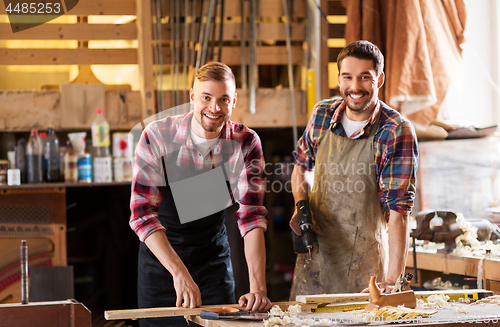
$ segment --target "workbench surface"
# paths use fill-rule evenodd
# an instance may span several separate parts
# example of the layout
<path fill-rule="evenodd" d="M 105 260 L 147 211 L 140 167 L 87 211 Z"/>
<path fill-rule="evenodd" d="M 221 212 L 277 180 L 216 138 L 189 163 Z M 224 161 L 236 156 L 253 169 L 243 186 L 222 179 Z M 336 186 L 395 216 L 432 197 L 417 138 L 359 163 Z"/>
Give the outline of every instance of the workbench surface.
<path fill-rule="evenodd" d="M 420 320 L 410 320 L 410 322 L 406 322 L 402 325 L 395 322 L 378 321 L 369 323 L 356 323 L 355 316 L 353 313 L 360 314 L 364 311 L 360 310 L 345 312 L 329 312 L 300 314 L 304 319 L 311 318 L 319 321 L 321 319 L 330 319 L 333 324 L 326 324 L 322 325 L 318 324 L 313 326 L 334 326 L 332 325 L 371 326 L 386 325 L 388 324 L 404 326 L 473 326 L 477 327 L 484 326 L 500 326 L 500 304 L 491 303 L 473 304 L 469 304 L 454 302 L 448 302 L 447 307 L 438 310 L 436 314 L 432 315 L 428 318 L 420 318 Z M 202 319 L 198 316 L 191 316 L 189 319 L 205 327 L 245 327 L 264 326 L 263 322 L 236 320 L 206 320 Z M 467 314 L 457 312 L 457 308 L 463 308 L 467 310 Z M 291 327 L 293 325 L 286 325 Z"/>

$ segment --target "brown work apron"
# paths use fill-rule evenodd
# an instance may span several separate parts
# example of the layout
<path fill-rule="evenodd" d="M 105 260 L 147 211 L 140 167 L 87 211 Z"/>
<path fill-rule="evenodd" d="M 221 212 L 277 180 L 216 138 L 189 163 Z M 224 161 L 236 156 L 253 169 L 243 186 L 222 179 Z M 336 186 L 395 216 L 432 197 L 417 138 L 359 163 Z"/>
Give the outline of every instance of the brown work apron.
<path fill-rule="evenodd" d="M 296 264 L 290 299 L 294 301 L 296 295 L 347 293 L 359 292 L 368 286 L 370 275 L 376 275 L 378 281 L 384 280 L 387 270 L 387 245 L 386 222 L 381 209 L 379 191 L 375 169 L 373 144 L 375 135 L 380 119 L 380 113 L 371 129 L 368 139 L 351 139 L 332 132 L 334 126 L 322 139 L 317 152 L 315 167 L 314 185 L 311 192 L 310 205 L 313 214 L 315 241 L 312 261 L 307 254 L 298 254 Z"/>

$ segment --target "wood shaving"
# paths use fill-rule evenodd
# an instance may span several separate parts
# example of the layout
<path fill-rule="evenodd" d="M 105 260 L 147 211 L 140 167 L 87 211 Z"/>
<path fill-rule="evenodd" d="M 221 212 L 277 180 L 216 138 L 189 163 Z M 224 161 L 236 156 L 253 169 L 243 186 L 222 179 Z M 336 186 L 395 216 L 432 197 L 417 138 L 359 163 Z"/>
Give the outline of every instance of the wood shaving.
<path fill-rule="evenodd" d="M 474 300 L 470 298 L 460 298 L 459 297 L 458 302 L 463 303 L 469 304 L 473 302 Z"/>
<path fill-rule="evenodd" d="M 465 308 L 463 307 L 457 307 L 456 310 L 457 313 L 462 313 L 466 314 L 470 312 Z"/>
<path fill-rule="evenodd" d="M 300 303 L 295 305 L 290 305 L 286 311 L 293 315 L 300 314 L 302 311 Z"/>
<path fill-rule="evenodd" d="M 500 304 L 500 295 L 492 295 L 494 296 L 487 297 L 476 301 L 476 303 L 493 303 Z"/>
<path fill-rule="evenodd" d="M 456 247 L 452 253 L 456 255 L 463 256 L 483 256 L 486 254 L 486 250 L 490 251 L 489 257 L 500 257 L 500 244 L 495 244 L 490 240 L 482 243 L 477 240 L 477 227 L 473 226 L 471 222 L 467 222 L 464 217 L 461 213 L 457 213 L 457 222 L 459 226 L 464 232 L 455 239 Z"/>
<path fill-rule="evenodd" d="M 407 308 L 403 306 L 398 306 L 397 308 L 390 306 L 385 307 L 381 308 L 375 313 L 375 317 L 382 318 L 378 320 L 386 321 L 395 320 L 406 320 L 411 319 L 417 317 L 427 317 L 431 314 L 435 313 L 438 311 L 427 312 L 419 310 Z"/>
<path fill-rule="evenodd" d="M 433 295 L 432 295 L 427 298 L 427 302 L 421 299 L 417 299 L 417 308 L 421 308 L 438 309 L 446 307 L 449 299 L 449 295 L 439 294 L 435 294 Z"/>
<path fill-rule="evenodd" d="M 282 310 L 278 305 L 274 305 L 270 310 L 269 314 L 272 316 L 280 316 L 280 317 L 284 315 L 285 314 Z"/>

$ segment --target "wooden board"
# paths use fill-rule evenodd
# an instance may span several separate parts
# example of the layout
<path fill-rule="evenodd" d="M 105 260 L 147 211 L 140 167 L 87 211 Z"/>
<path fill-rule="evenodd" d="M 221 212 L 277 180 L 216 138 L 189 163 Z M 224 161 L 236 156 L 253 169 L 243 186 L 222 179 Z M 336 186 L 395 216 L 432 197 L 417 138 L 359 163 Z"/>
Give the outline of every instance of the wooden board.
<path fill-rule="evenodd" d="M 90 128 L 92 121 L 95 116 L 95 108 L 103 108 L 104 113 L 107 110 L 104 108 L 105 102 L 105 95 L 104 84 L 63 84 L 61 87 L 61 128 Z"/>
<path fill-rule="evenodd" d="M 238 304 L 229 304 L 227 305 L 214 305 L 202 306 L 198 308 L 188 308 L 166 307 L 140 309 L 118 310 L 105 311 L 104 315 L 107 320 L 128 319 L 134 319 L 147 318 L 160 317 L 183 316 L 190 316 L 199 315 L 200 311 L 225 307 L 233 307 L 242 309 Z M 272 304 L 280 306 L 284 311 L 291 305 L 300 304 L 303 311 L 311 312 L 311 308 L 316 307 L 316 305 L 303 304 L 296 302 L 278 302 Z"/>
<path fill-rule="evenodd" d="M 0 65 L 65 65 L 82 64 L 86 65 L 95 64 L 137 64 L 137 49 L 90 49 L 86 48 L 70 49 L 10 49 L 2 48 L 0 51 Z"/>
<path fill-rule="evenodd" d="M 32 128 L 46 129 L 51 123 L 56 130 L 61 129 L 61 93 L 55 91 L 41 92 L 19 91 L 21 92 L 0 92 L 0 117 L 4 117 L 3 131 L 28 131 Z M 257 103 L 256 114 L 250 114 L 248 108 L 248 91 L 237 89 L 238 97 L 238 102 L 231 119 L 236 122 L 242 123 L 251 128 L 264 127 L 292 127 L 292 119 L 290 107 L 290 89 L 266 89 L 262 88 L 257 90 Z M 141 99 L 138 91 L 106 91 L 104 113 L 112 129 L 128 130 L 141 122 Z M 308 116 L 298 107 L 297 112 L 297 126 L 306 126 Z M 170 108 L 171 91 L 163 91 L 164 99 L 164 109 Z M 303 91 L 296 91 L 296 103 L 302 103 L 301 99 L 303 95 Z M 124 95 L 125 101 L 124 108 L 119 95 Z"/>
<path fill-rule="evenodd" d="M 114 40 L 133 40 L 137 39 L 137 33 L 135 23 L 127 24 L 43 24 L 39 26 L 18 32 L 13 33 L 9 23 L 0 23 L 0 40 Z"/>
<path fill-rule="evenodd" d="M 337 303 L 360 302 L 369 300 L 369 293 L 347 293 L 343 294 L 332 294 L 310 295 L 298 295 L 295 300 L 300 303 L 310 304 L 315 303 L 317 304 L 322 303 Z M 445 291 L 420 291 L 414 292 L 417 299 L 424 299 L 430 296 L 430 295 L 441 294 L 449 295 L 451 297 L 457 297 L 463 294 L 467 294 L 482 293 L 488 296 L 493 295 L 493 292 L 484 290 L 449 290 Z"/>
<path fill-rule="evenodd" d="M 431 253 L 417 252 L 417 269 L 436 271 L 442 272 L 446 274 L 455 274 L 467 276 L 472 276 L 476 277 L 478 273 L 477 269 L 479 264 L 480 258 L 476 257 L 467 257 L 441 253 Z M 483 279 L 487 279 L 500 281 L 500 258 L 486 258 L 483 263 Z M 409 250 L 406 267 L 413 267 L 413 251 Z"/>

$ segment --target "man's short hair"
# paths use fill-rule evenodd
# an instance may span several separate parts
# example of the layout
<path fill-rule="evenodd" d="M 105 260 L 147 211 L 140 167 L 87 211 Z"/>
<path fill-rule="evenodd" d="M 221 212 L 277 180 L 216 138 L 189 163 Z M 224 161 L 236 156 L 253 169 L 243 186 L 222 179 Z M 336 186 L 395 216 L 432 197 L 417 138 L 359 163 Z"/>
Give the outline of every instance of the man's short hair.
<path fill-rule="evenodd" d="M 384 68 L 384 57 L 378 47 L 370 42 L 365 40 L 359 40 L 361 41 L 356 41 L 348 45 L 342 49 L 337 58 L 337 64 L 338 70 L 340 73 L 342 61 L 346 57 L 354 57 L 360 59 L 372 60 L 377 76 L 381 74 Z"/>
<path fill-rule="evenodd" d="M 224 82 L 228 80 L 232 80 L 235 84 L 235 77 L 230 67 L 222 63 L 218 62 L 210 62 L 200 67 L 196 74 L 196 79 L 199 81 L 206 81 L 211 80 L 216 81 L 220 81 Z"/>

